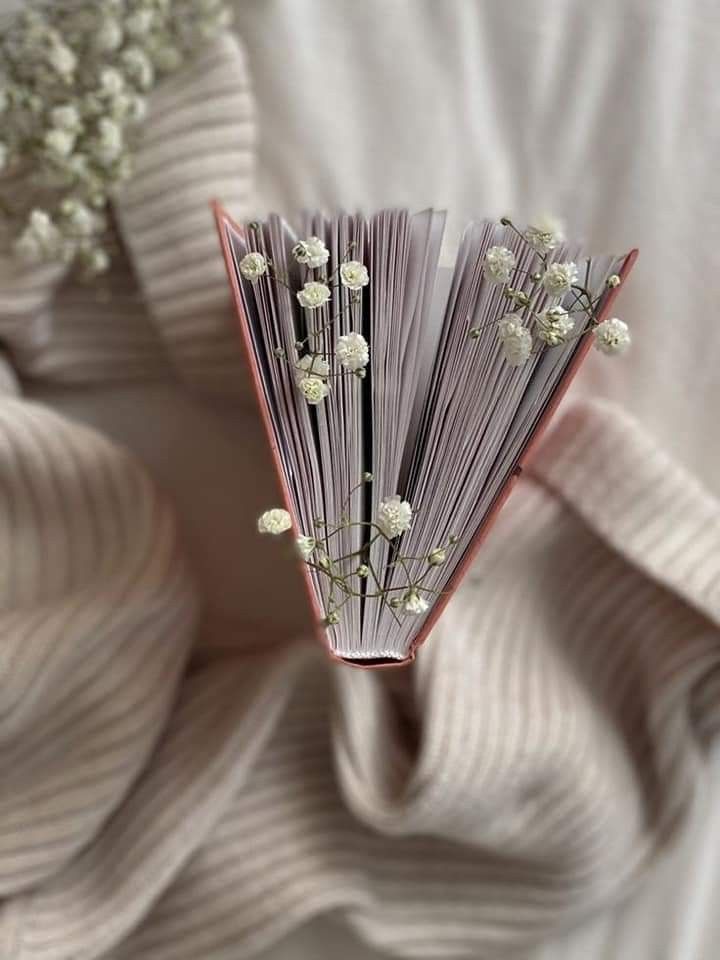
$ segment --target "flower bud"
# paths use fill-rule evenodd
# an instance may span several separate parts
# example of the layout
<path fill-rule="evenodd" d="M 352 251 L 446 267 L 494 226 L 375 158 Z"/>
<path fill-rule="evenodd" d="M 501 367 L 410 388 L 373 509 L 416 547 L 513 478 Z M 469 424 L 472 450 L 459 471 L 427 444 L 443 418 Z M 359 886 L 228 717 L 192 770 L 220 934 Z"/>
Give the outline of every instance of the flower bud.
<path fill-rule="evenodd" d="M 427 558 L 428 563 L 432 566 L 439 566 L 446 562 L 446 552 L 441 548 L 436 548 L 431 551 Z"/>

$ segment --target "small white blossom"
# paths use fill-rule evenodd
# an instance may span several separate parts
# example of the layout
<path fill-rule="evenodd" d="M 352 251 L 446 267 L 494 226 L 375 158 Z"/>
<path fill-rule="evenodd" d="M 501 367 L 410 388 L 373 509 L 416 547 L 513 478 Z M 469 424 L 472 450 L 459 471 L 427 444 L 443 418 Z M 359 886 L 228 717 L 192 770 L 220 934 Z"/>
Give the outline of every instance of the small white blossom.
<path fill-rule="evenodd" d="M 315 309 L 322 306 L 330 300 L 331 292 L 328 286 L 324 283 L 311 281 L 306 283 L 301 291 L 297 291 L 297 298 L 302 307 L 308 309 Z"/>
<path fill-rule="evenodd" d="M 369 361 L 369 350 L 367 342 L 361 334 L 354 332 L 339 337 L 336 346 L 336 355 L 342 367 L 351 371 L 356 371 L 365 367 Z"/>
<path fill-rule="evenodd" d="M 367 578 L 369 575 L 369 568 L 366 564 L 362 564 L 355 570 L 357 576 L 363 579 Z"/>
<path fill-rule="evenodd" d="M 49 46 L 46 55 L 47 62 L 52 69 L 66 82 L 70 80 L 76 70 L 77 64 L 77 57 L 71 48 L 59 40 L 53 40 Z"/>
<path fill-rule="evenodd" d="M 575 321 L 562 306 L 556 305 L 547 308 L 537 316 L 538 337 L 550 346 L 555 346 L 566 342 L 575 327 Z"/>
<path fill-rule="evenodd" d="M 548 215 L 538 217 L 534 224 L 528 226 L 525 235 L 530 246 L 540 254 L 546 254 L 556 248 L 558 244 L 564 242 L 564 226 L 561 220 Z"/>
<path fill-rule="evenodd" d="M 98 95 L 105 99 L 114 99 L 124 92 L 126 85 L 124 76 L 120 71 L 113 67 L 105 67 L 101 72 L 99 76 L 99 82 Z"/>
<path fill-rule="evenodd" d="M 124 22 L 125 31 L 130 37 L 141 39 L 150 31 L 154 23 L 155 15 L 153 10 L 146 8 L 136 11 L 126 18 Z"/>
<path fill-rule="evenodd" d="M 53 222 L 48 213 L 42 210 L 32 210 L 27 225 L 15 243 L 14 248 L 18 256 L 29 262 L 34 263 L 60 256 L 65 245 L 61 232 Z"/>
<path fill-rule="evenodd" d="M 291 516 L 287 510 L 279 508 L 274 508 L 264 512 L 258 519 L 257 524 L 258 531 L 263 534 L 267 534 L 278 535 L 292 528 L 292 524 Z"/>
<path fill-rule="evenodd" d="M 342 285 L 351 290 L 356 291 L 369 283 L 369 275 L 366 266 L 360 262 L 355 260 L 351 260 L 343 263 L 340 268 L 340 278 Z"/>
<path fill-rule="evenodd" d="M 310 375 L 302 378 L 298 383 L 299 390 L 310 405 L 318 405 L 328 395 L 329 389 L 325 380 L 318 376 Z"/>
<path fill-rule="evenodd" d="M 136 124 L 142 122 L 145 118 L 147 114 L 147 102 L 146 98 L 138 94 L 125 92 L 120 94 L 112 100 L 109 106 L 111 115 L 114 120 L 126 121 L 131 124 Z"/>
<path fill-rule="evenodd" d="M 50 116 L 52 125 L 56 128 L 74 134 L 79 133 L 82 128 L 82 122 L 80 114 L 74 103 L 68 103 L 52 108 Z"/>
<path fill-rule="evenodd" d="M 542 279 L 543 286 L 547 293 L 552 296 L 560 296 L 568 292 L 571 288 L 572 284 L 579 280 L 578 268 L 574 262 L 568 262 L 560 263 L 556 262 L 548 266 Z"/>
<path fill-rule="evenodd" d="M 613 289 L 621 284 L 621 280 L 620 276 L 616 274 L 613 274 L 608 277 L 607 281 L 607 285 Z"/>
<path fill-rule="evenodd" d="M 296 379 L 298 383 L 307 376 L 317 376 L 323 378 L 327 378 L 330 372 L 330 365 L 326 359 L 318 355 L 311 354 L 307 354 L 298 360 L 295 366 L 296 370 Z"/>
<path fill-rule="evenodd" d="M 446 553 L 444 549 L 440 548 L 436 548 L 431 551 L 427 558 L 429 564 L 433 566 L 438 566 L 444 564 L 446 560 Z"/>
<path fill-rule="evenodd" d="M 59 129 L 52 129 L 45 134 L 44 143 L 48 154 L 55 159 L 61 159 L 66 158 L 72 154 L 76 141 L 76 135 L 68 131 Z"/>
<path fill-rule="evenodd" d="M 93 46 L 99 52 L 112 52 L 116 50 L 121 46 L 123 39 L 123 32 L 121 27 L 117 20 L 111 16 L 104 16 L 99 25 L 97 30 L 92 39 Z"/>
<path fill-rule="evenodd" d="M 83 258 L 83 262 L 87 273 L 93 276 L 106 272 L 109 268 L 110 260 L 108 253 L 103 248 L 95 247 L 88 252 Z"/>
<path fill-rule="evenodd" d="M 512 270 L 516 267 L 516 258 L 514 253 L 508 248 L 501 246 L 492 246 L 487 252 L 485 256 L 484 267 L 484 271 L 486 278 L 493 282 L 504 283 L 509 282 Z"/>
<path fill-rule="evenodd" d="M 152 85 L 154 81 L 154 71 L 151 62 L 143 50 L 138 47 L 129 47 L 122 51 L 121 56 L 122 63 L 128 75 L 137 85 L 142 90 L 148 90 Z"/>
<path fill-rule="evenodd" d="M 629 347 L 631 343 L 631 338 L 628 325 L 618 318 L 611 318 L 597 325 L 593 331 L 595 346 L 599 351 L 607 355 L 618 355 L 624 353 Z"/>
<path fill-rule="evenodd" d="M 299 242 L 292 249 L 292 253 L 297 262 L 312 268 L 316 268 L 326 264 L 330 256 L 328 248 L 320 238 L 314 236 Z"/>
<path fill-rule="evenodd" d="M 427 611 L 429 607 L 428 602 L 414 589 L 409 591 L 403 600 L 403 610 L 407 613 L 414 615 L 419 615 Z"/>
<path fill-rule="evenodd" d="M 296 546 L 299 553 L 302 558 L 306 562 L 310 560 L 314 551 L 316 546 L 316 542 L 314 538 L 303 535 L 296 538 Z"/>
<path fill-rule="evenodd" d="M 74 198 L 66 198 L 62 203 L 60 208 L 64 224 L 69 235 L 76 238 L 86 238 L 95 233 L 99 225 L 99 218 L 93 211 L 82 202 Z"/>
<path fill-rule="evenodd" d="M 260 277 L 267 273 L 268 268 L 266 258 L 260 253 L 256 252 L 252 252 L 245 255 L 241 260 L 239 264 L 239 269 L 243 277 L 247 280 L 254 282 Z"/>
<path fill-rule="evenodd" d="M 521 366 L 526 362 L 530 355 L 532 347 L 532 337 L 529 331 L 522 321 L 521 317 L 515 314 L 508 314 L 501 319 L 498 324 L 498 334 L 505 358 L 511 366 Z"/>
<path fill-rule="evenodd" d="M 182 63 L 182 54 L 178 48 L 168 42 L 164 42 L 156 45 L 152 51 L 152 60 L 155 67 L 162 73 L 167 73 L 176 70 Z"/>
<path fill-rule="evenodd" d="M 98 135 L 91 148 L 94 156 L 101 165 L 107 166 L 118 160 L 124 148 L 123 131 L 119 124 L 106 115 L 98 119 L 97 128 Z"/>
<path fill-rule="evenodd" d="M 409 503 L 401 498 L 398 493 L 381 501 L 375 522 L 388 539 L 394 539 L 409 529 L 412 519 L 412 509 Z"/>

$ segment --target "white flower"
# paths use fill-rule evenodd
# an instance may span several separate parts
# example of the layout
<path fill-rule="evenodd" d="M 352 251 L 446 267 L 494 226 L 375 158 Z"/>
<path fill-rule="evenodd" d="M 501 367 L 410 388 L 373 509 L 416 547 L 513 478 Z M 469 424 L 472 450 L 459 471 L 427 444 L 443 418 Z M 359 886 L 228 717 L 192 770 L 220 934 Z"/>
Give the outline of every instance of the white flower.
<path fill-rule="evenodd" d="M 631 343 L 631 338 L 628 325 L 618 318 L 611 318 L 597 325 L 593 331 L 595 346 L 599 351 L 607 355 L 622 354 L 628 349 Z"/>
<path fill-rule="evenodd" d="M 0 141 L 0 173 L 4 170 L 7 164 L 9 151 L 7 146 L 4 142 Z"/>
<path fill-rule="evenodd" d="M 369 577 L 369 568 L 366 564 L 362 564 L 358 566 L 355 572 L 357 576 L 363 579 Z"/>
<path fill-rule="evenodd" d="M 121 120 L 125 120 L 133 125 L 142 122 L 145 118 L 147 114 L 147 103 L 146 98 L 140 95 L 132 93 L 121 93 L 111 101 L 110 106 L 111 115 L 114 119 Z"/>
<path fill-rule="evenodd" d="M 258 519 L 257 524 L 258 531 L 263 534 L 267 534 L 278 535 L 292 528 L 292 524 L 291 516 L 287 510 L 279 508 L 274 508 L 264 512 Z"/>
<path fill-rule="evenodd" d="M 320 238 L 314 236 L 299 242 L 292 249 L 292 254 L 298 262 L 312 268 L 316 268 L 326 264 L 330 256 L 329 251 L 324 243 Z"/>
<path fill-rule="evenodd" d="M 125 19 L 124 24 L 127 34 L 135 38 L 142 38 L 148 33 L 153 25 L 155 16 L 153 10 L 147 8 L 136 11 Z"/>
<path fill-rule="evenodd" d="M 152 51 L 152 57 L 153 63 L 158 70 L 163 73 L 167 73 L 175 70 L 182 64 L 182 55 L 179 49 L 173 45 L 167 42 L 163 42 L 154 47 Z"/>
<path fill-rule="evenodd" d="M 542 280 L 543 287 L 550 296 L 560 296 L 568 292 L 571 288 L 572 284 L 577 282 L 579 278 L 578 269 L 574 262 L 556 263 L 549 264 Z"/>
<path fill-rule="evenodd" d="M 343 263 L 340 268 L 340 278 L 342 285 L 351 290 L 359 290 L 369 283 L 369 275 L 366 266 L 360 262 L 355 260 L 351 260 Z"/>
<path fill-rule="evenodd" d="M 407 593 L 403 600 L 403 610 L 407 613 L 414 615 L 419 615 L 427 611 L 429 607 L 428 602 L 413 589 Z"/>
<path fill-rule="evenodd" d="M 121 27 L 117 20 L 110 16 L 104 16 L 92 40 L 94 48 L 99 52 L 111 52 L 117 50 L 121 45 L 123 38 L 123 32 Z"/>
<path fill-rule="evenodd" d="M 53 222 L 48 213 L 42 210 L 32 210 L 27 225 L 15 243 L 14 248 L 17 255 L 28 262 L 35 263 L 61 255 L 65 244 L 61 232 Z"/>
<path fill-rule="evenodd" d="M 361 334 L 354 332 L 339 337 L 336 346 L 336 356 L 343 367 L 351 371 L 356 371 L 365 367 L 369 361 L 369 350 L 367 342 Z"/>
<path fill-rule="evenodd" d="M 77 65 L 77 58 L 72 49 L 61 41 L 53 39 L 46 53 L 46 59 L 51 68 L 65 80 L 69 80 L 75 72 Z"/>
<path fill-rule="evenodd" d="M 329 288 L 325 283 L 311 281 L 306 283 L 301 291 L 297 291 L 297 298 L 302 307 L 308 309 L 314 309 L 320 307 L 330 300 L 331 292 Z"/>
<path fill-rule="evenodd" d="M 511 366 L 520 366 L 526 362 L 530 355 L 532 347 L 532 336 L 520 317 L 515 314 L 508 314 L 501 319 L 498 324 L 498 334 L 505 358 Z"/>
<path fill-rule="evenodd" d="M 99 76 L 99 86 L 98 95 L 109 100 L 117 97 L 123 93 L 126 85 L 124 76 L 120 71 L 112 67 L 105 67 L 101 72 Z"/>
<path fill-rule="evenodd" d="M 549 345 L 554 346 L 566 342 L 575 327 L 575 321 L 562 306 L 556 305 L 547 308 L 537 316 L 538 337 Z"/>
<path fill-rule="evenodd" d="M 427 558 L 429 564 L 433 566 L 438 566 L 444 564 L 446 560 L 446 553 L 444 549 L 440 548 L 434 548 L 429 554 Z"/>
<path fill-rule="evenodd" d="M 296 370 L 296 379 L 299 384 L 305 377 L 312 375 L 323 378 L 327 378 L 330 371 L 330 366 L 326 359 L 318 355 L 311 354 L 307 354 L 298 360 L 295 366 Z"/>
<path fill-rule="evenodd" d="M 106 251 L 98 246 L 87 253 L 84 258 L 85 267 L 90 275 L 97 275 L 107 271 L 110 264 L 110 258 Z"/>
<path fill-rule="evenodd" d="M 314 551 L 316 546 L 316 542 L 314 538 L 303 535 L 296 538 L 296 546 L 299 553 L 302 558 L 306 562 L 310 560 Z"/>
<path fill-rule="evenodd" d="M 607 281 L 607 285 L 612 288 L 618 287 L 621 283 L 621 278 L 618 274 L 613 274 L 608 277 Z"/>
<path fill-rule="evenodd" d="M 412 519 L 412 509 L 409 503 L 401 498 L 398 493 L 381 501 L 375 522 L 388 539 L 396 538 L 409 529 Z"/>
<path fill-rule="evenodd" d="M 548 215 L 538 217 L 534 224 L 528 226 L 525 233 L 526 239 L 532 248 L 541 254 L 546 254 L 556 248 L 558 244 L 564 242 L 564 226 L 561 220 Z"/>
<path fill-rule="evenodd" d="M 121 56 L 122 63 L 127 73 L 130 77 L 138 86 L 142 90 L 147 90 L 152 86 L 154 79 L 154 71 L 151 62 L 143 50 L 138 47 L 129 47 L 122 51 Z"/>
<path fill-rule="evenodd" d="M 53 127 L 76 135 L 82 129 L 82 122 L 80 114 L 74 103 L 68 103 L 52 108 L 50 116 Z"/>
<path fill-rule="evenodd" d="M 299 390 L 310 405 L 317 405 L 328 395 L 329 389 L 325 380 L 318 376 L 310 375 L 302 378 L 298 383 Z"/>
<path fill-rule="evenodd" d="M 117 122 L 105 116 L 99 119 L 97 125 L 98 136 L 92 146 L 92 152 L 98 162 L 105 166 L 110 165 L 120 157 L 124 147 L 123 133 L 121 128 Z"/>
<path fill-rule="evenodd" d="M 484 270 L 486 278 L 493 282 L 506 283 L 510 280 L 511 273 L 516 265 L 516 258 L 513 252 L 507 248 L 502 246 L 492 246 L 485 255 Z"/>
<path fill-rule="evenodd" d="M 76 238 L 88 237 L 95 233 L 99 225 L 98 216 L 82 202 L 74 198 L 66 198 L 61 205 L 61 211 L 68 234 Z"/>
<path fill-rule="evenodd" d="M 76 140 L 76 135 L 69 131 L 58 129 L 52 129 L 45 134 L 44 141 L 45 148 L 50 156 L 61 159 L 66 158 L 72 154 Z"/>
<path fill-rule="evenodd" d="M 256 252 L 252 252 L 245 255 L 241 260 L 239 264 L 239 269 L 243 277 L 247 280 L 254 282 L 260 277 L 267 273 L 268 268 L 266 258 L 260 253 Z"/>

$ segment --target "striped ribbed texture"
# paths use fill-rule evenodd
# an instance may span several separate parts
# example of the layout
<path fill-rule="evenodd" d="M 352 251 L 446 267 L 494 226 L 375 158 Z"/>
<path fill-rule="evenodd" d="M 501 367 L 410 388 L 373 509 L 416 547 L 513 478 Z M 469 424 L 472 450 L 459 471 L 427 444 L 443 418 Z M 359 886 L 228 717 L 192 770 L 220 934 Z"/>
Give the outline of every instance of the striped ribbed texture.
<path fill-rule="evenodd" d="M 247 212 L 253 173 L 254 126 L 253 103 L 244 55 L 236 39 L 229 34 L 209 45 L 196 59 L 158 88 L 151 97 L 150 112 L 136 156 L 134 177 L 114 205 L 114 242 L 120 249 L 102 289 L 64 279 L 57 268 L 23 268 L 5 259 L 0 261 L 0 337 L 11 349 L 15 364 L 25 377 L 68 384 L 154 378 L 176 374 L 193 387 L 229 394 L 243 393 L 244 378 L 238 366 L 239 344 L 209 201 L 217 197 L 239 218 Z"/>
<path fill-rule="evenodd" d="M 2 400 L 2 473 L 3 611 L 0 832 L 0 956 L 5 960 L 238 960 L 252 955 L 316 913 L 339 909 L 361 936 L 392 956 L 409 957 L 514 957 L 622 894 L 681 823 L 692 797 L 704 738 L 714 732 L 720 659 L 720 509 L 621 412 L 603 404 L 575 405 L 553 430 L 494 530 L 474 569 L 412 668 L 378 675 L 331 664 L 309 645 L 259 657 L 225 651 L 191 666 L 177 687 L 192 622 L 192 592 L 182 577 L 167 513 L 132 461 L 96 436 L 16 398 Z"/>

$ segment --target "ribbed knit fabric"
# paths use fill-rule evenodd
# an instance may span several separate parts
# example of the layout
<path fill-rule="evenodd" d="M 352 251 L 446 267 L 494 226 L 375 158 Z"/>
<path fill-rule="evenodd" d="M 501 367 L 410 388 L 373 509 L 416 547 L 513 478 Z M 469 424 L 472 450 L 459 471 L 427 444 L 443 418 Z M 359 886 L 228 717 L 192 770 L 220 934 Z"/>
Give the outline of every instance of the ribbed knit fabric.
<path fill-rule="evenodd" d="M 1 264 L 0 330 L 13 362 L 0 361 L 0 959 L 7 960 L 238 960 L 246 959 L 313 915 L 337 909 L 363 938 L 394 957 L 501 958 L 520 955 L 623 894 L 682 823 L 694 794 L 702 748 L 720 720 L 720 507 L 619 409 L 598 402 L 567 407 L 499 521 L 469 577 L 411 668 L 378 675 L 332 664 L 310 643 L 293 638 L 269 648 L 267 631 L 228 627 L 227 643 L 195 651 L 199 600 L 169 506 L 137 460 L 105 437 L 20 396 L 15 376 L 71 385 L 180 377 L 186 384 L 230 393 L 243 382 L 207 200 L 216 195 L 238 211 L 246 193 L 251 109 L 241 51 L 225 38 L 157 93 L 136 180 L 116 207 L 117 236 L 128 252 L 111 275 L 108 302 L 48 271 L 28 271 Z M 253 560 L 252 544 L 238 542 L 228 563 L 239 579 Z M 286 601 L 280 563 L 260 608 Z M 244 482 L 269 491 L 269 478 L 250 457 Z"/>

